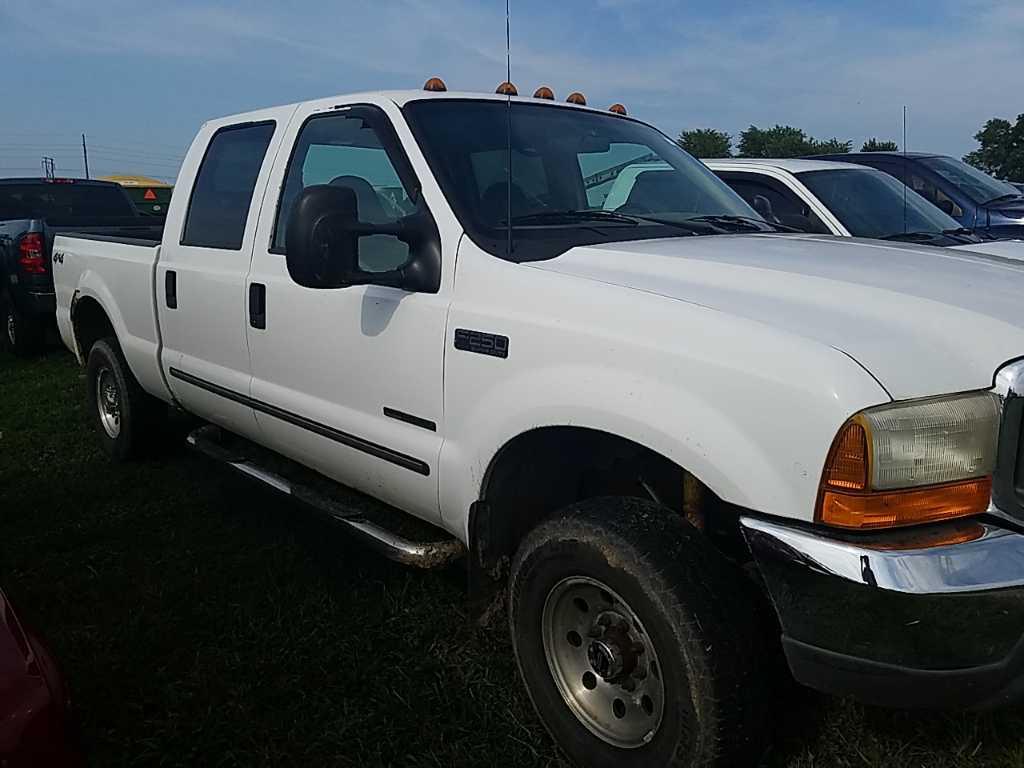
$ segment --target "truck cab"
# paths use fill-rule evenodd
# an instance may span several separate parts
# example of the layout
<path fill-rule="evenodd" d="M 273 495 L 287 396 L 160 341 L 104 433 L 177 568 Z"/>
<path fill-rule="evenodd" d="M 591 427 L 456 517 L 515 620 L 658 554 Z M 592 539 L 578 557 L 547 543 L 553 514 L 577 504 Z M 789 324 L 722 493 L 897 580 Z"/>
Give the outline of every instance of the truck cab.
<path fill-rule="evenodd" d="M 536 97 L 446 92 L 433 79 L 426 90 L 344 95 L 212 120 L 201 127 L 182 165 L 161 241 L 85 235 L 56 237 L 57 325 L 85 368 L 86 397 L 101 443 L 115 460 L 136 458 L 169 405 L 204 422 L 187 439 L 197 450 L 275 491 L 306 502 L 392 558 L 421 568 L 463 562 L 471 602 L 483 617 L 505 604 L 516 662 L 534 706 L 557 743 L 578 766 L 746 765 L 755 763 L 769 738 L 774 659 L 782 652 L 795 679 L 814 688 L 896 706 L 979 706 L 1006 703 L 1021 689 L 1024 552 L 1021 421 L 1024 404 L 1023 266 L 1013 261 L 904 243 L 780 232 L 668 136 L 629 115 Z M 365 495 L 359 505 L 342 502 L 343 486 Z"/>

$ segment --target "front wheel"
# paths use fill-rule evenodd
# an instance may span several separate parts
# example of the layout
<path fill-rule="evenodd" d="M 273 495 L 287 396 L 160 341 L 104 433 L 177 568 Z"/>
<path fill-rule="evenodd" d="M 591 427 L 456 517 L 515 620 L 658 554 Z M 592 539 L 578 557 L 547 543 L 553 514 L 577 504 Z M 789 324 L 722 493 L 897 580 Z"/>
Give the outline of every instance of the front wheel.
<path fill-rule="evenodd" d="M 143 391 L 131 372 L 116 341 L 111 337 L 95 342 L 89 352 L 86 368 L 88 403 L 105 452 L 113 458 L 122 461 L 138 458 L 150 448 L 160 431 L 158 427 L 161 416 L 166 414 L 166 408 L 157 400 Z"/>
<path fill-rule="evenodd" d="M 767 712 L 762 699 L 772 658 L 758 595 L 747 579 L 672 511 L 640 499 L 608 498 L 586 501 L 541 524 L 526 537 L 514 560 L 510 583 L 510 625 L 519 668 L 537 712 L 559 746 L 576 765 L 596 768 L 738 766 L 755 762 L 763 748 Z"/>

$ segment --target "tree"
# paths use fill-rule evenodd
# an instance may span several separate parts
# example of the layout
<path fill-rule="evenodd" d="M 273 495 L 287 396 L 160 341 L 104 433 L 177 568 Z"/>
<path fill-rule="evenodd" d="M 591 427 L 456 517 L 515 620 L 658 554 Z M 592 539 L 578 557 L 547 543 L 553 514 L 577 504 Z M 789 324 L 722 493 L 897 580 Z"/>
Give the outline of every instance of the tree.
<path fill-rule="evenodd" d="M 899 151 L 899 145 L 893 141 L 882 141 L 876 138 L 870 138 L 862 144 L 861 152 L 874 152 Z"/>
<path fill-rule="evenodd" d="M 1008 120 L 997 118 L 990 119 L 974 137 L 980 143 L 980 148 L 964 156 L 963 160 L 975 167 L 998 178 L 1019 181 L 1024 179 L 1024 113 L 1018 116 L 1015 124 L 1011 124 Z"/>
<path fill-rule="evenodd" d="M 813 139 L 809 140 L 812 148 L 811 154 L 838 154 L 847 153 L 852 150 L 852 141 L 841 141 L 833 136 L 833 138 L 823 141 Z"/>
<path fill-rule="evenodd" d="M 681 132 L 677 140 L 678 145 L 696 158 L 719 158 L 732 156 L 732 137 L 728 133 L 709 128 L 699 128 L 692 130 L 685 130 Z"/>
<path fill-rule="evenodd" d="M 812 154 L 832 154 L 848 152 L 852 149 L 852 142 L 832 138 L 827 140 L 818 140 L 806 134 L 803 130 L 790 126 L 777 125 L 765 130 L 752 125 L 740 134 L 739 153 L 740 157 L 757 158 L 782 158 L 797 157 Z"/>
<path fill-rule="evenodd" d="M 797 157 L 811 152 L 811 141 L 802 130 L 789 126 L 777 125 L 767 131 L 752 125 L 740 134 L 739 153 L 740 157 L 757 158 L 774 158 Z"/>

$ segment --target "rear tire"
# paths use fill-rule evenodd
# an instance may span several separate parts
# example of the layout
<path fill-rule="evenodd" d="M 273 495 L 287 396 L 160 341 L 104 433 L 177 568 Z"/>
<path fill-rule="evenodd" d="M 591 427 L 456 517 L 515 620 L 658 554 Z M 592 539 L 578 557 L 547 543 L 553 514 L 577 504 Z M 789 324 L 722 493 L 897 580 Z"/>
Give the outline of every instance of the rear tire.
<path fill-rule="evenodd" d="M 160 426 L 166 415 L 166 405 L 144 392 L 131 372 L 115 338 L 109 337 L 95 342 L 89 352 L 86 368 L 88 404 L 104 450 L 112 459 L 126 461 L 141 457 L 151 450 L 162 433 Z"/>
<path fill-rule="evenodd" d="M 527 535 L 513 561 L 509 592 L 511 632 L 520 672 L 538 714 L 560 748 L 576 765 L 587 768 L 670 768 L 686 766 L 738 766 L 754 764 L 764 749 L 770 719 L 765 699 L 777 648 L 767 630 L 765 604 L 751 582 L 673 511 L 637 498 L 600 498 L 573 505 L 556 518 L 544 522 Z"/>
<path fill-rule="evenodd" d="M 19 312 L 9 295 L 4 295 L 0 300 L 0 322 L 2 322 L 2 343 L 4 348 L 19 357 L 28 357 L 38 353 L 41 347 L 43 336 L 42 329 Z"/>

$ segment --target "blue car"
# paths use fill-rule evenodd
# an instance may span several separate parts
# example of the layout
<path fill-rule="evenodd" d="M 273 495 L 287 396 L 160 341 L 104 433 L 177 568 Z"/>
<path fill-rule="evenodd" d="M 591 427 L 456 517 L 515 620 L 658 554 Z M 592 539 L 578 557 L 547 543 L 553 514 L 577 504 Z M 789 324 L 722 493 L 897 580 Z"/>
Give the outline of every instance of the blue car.
<path fill-rule="evenodd" d="M 926 153 L 870 152 L 814 156 L 818 159 L 854 163 L 879 169 L 898 179 L 958 221 L 964 227 L 983 237 L 994 238 L 1024 238 L 1024 192 L 1015 185 L 997 179 L 955 158 Z"/>

